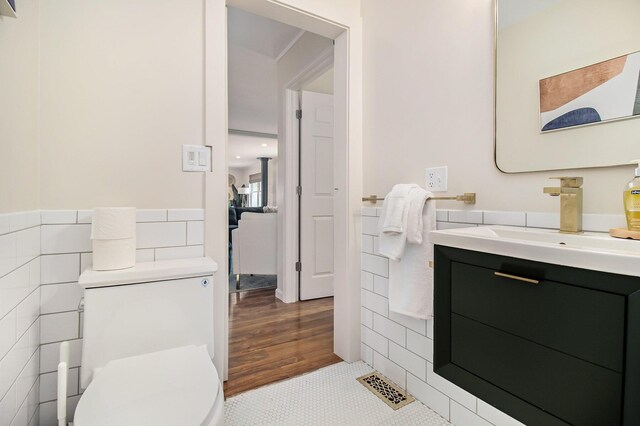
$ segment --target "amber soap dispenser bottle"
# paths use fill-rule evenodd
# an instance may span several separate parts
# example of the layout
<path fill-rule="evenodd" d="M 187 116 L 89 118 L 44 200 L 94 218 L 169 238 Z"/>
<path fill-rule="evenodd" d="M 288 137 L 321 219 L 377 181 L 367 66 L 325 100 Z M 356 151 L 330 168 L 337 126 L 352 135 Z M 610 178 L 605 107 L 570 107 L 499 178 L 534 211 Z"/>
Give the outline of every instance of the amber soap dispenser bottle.
<path fill-rule="evenodd" d="M 640 160 L 635 160 L 631 162 L 637 164 L 637 168 L 635 170 L 635 176 L 626 186 L 624 193 L 624 204 L 627 222 L 628 230 L 633 231 L 640 232 Z"/>

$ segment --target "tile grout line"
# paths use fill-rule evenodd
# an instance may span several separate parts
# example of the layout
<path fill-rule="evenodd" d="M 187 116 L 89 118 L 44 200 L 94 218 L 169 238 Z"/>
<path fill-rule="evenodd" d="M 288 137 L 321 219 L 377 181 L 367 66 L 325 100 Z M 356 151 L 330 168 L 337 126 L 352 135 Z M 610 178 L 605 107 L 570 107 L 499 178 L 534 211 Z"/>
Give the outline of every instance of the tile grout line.
<path fill-rule="evenodd" d="M 34 389 L 34 388 L 38 383 L 40 379 L 40 374 L 37 374 L 34 382 L 29 389 L 25 398 L 17 409 L 15 414 L 10 423 L 11 425 L 13 421 L 13 419 L 14 421 L 18 414 L 20 409 L 22 408 L 25 403 L 28 403 L 28 399 L 29 395 Z M 37 405 L 37 407 L 39 407 L 39 403 L 35 405 Z M 36 412 L 37 410 L 39 408 L 36 408 Z M 31 416 L 35 415 L 35 413 Z M 30 418 L 29 421 L 31 420 Z"/>
<path fill-rule="evenodd" d="M 32 295 L 34 292 L 40 288 L 40 285 L 34 286 L 34 289 L 26 296 L 22 299 L 6 314 L 0 318 L 0 321 L 7 317 L 10 314 L 19 307 L 19 305 Z M 0 360 L 4 358 L 5 357 L 0 357 Z M 40 315 L 41 314 L 37 315 L 40 316 Z"/>
<path fill-rule="evenodd" d="M 11 389 L 16 383 L 19 380 L 20 376 L 29 363 L 33 358 L 39 352 L 40 346 L 41 345 L 38 345 L 33 353 L 30 354 L 28 359 L 26 363 L 22 367 L 19 372 L 15 379 L 13 380 L 5 393 L 1 398 L 0 396 L 0 401 L 4 399 L 8 394 Z M 32 324 L 23 335 L 27 333 L 33 325 L 35 322 L 35 320 Z M 40 373 L 36 374 L 39 378 Z M 39 367 L 38 370 L 39 372 Z"/>
<path fill-rule="evenodd" d="M 17 234 L 17 233 L 35 228 L 36 228 L 42 225 L 32 225 L 34 226 L 30 226 L 23 228 L 3 233 L 0 234 L 0 237 L 2 237 L 13 234 Z"/>
<path fill-rule="evenodd" d="M 71 309 L 73 310 L 58 311 L 54 312 L 42 313 L 41 312 L 40 317 L 46 316 L 50 316 L 54 315 L 70 313 L 78 313 L 80 312 L 76 309 Z"/>
<path fill-rule="evenodd" d="M 80 381 L 80 367 L 75 367 L 67 369 L 70 371 L 74 369 L 78 371 L 78 383 Z M 57 401 L 57 396 L 56 394 L 56 399 L 53 399 L 39 402 L 38 405 Z M 78 392 L 74 394 L 70 395 L 67 395 L 67 399 L 72 397 L 81 395 L 80 389 L 78 386 Z M 57 373 L 57 371 L 46 373 L 39 375 L 44 375 Z"/>
<path fill-rule="evenodd" d="M 0 279 L 2 279 L 13 273 L 22 268 L 28 265 L 32 262 L 40 257 L 42 255 L 37 255 L 21 265 L 16 267 L 10 271 L 4 274 L 5 275 L 0 275 Z M 16 254 L 16 258 L 18 257 Z"/>

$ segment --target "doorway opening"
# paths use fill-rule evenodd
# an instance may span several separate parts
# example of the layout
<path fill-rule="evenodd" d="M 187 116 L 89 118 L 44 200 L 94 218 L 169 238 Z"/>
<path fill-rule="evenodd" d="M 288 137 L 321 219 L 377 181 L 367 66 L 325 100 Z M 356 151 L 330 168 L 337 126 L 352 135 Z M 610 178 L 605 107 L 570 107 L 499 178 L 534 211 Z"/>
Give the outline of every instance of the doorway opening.
<path fill-rule="evenodd" d="M 341 361 L 334 353 L 334 308 L 333 304 L 334 252 L 334 160 L 335 154 L 333 88 L 333 40 L 244 10 L 227 7 L 228 47 L 228 125 L 229 291 L 228 381 L 225 386 L 227 396 Z"/>

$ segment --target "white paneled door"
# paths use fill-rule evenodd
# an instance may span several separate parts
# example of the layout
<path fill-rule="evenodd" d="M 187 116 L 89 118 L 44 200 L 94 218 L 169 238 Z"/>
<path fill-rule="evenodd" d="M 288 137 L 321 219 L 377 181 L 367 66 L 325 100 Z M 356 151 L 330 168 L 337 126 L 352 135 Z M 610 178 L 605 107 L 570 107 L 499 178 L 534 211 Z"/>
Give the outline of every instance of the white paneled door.
<path fill-rule="evenodd" d="M 306 300 L 333 296 L 334 292 L 334 151 L 333 95 L 302 91 L 301 140 L 300 144 L 301 184 L 302 189 L 300 215 L 300 257 L 301 263 L 300 286 L 300 300 Z"/>

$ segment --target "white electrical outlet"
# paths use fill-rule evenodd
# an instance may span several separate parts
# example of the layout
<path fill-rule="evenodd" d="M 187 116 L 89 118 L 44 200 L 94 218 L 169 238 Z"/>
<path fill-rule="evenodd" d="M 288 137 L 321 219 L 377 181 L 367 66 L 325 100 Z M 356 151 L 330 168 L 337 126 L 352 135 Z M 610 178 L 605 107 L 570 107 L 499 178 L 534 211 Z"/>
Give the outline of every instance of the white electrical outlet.
<path fill-rule="evenodd" d="M 426 190 L 434 192 L 447 192 L 447 184 L 448 166 L 441 166 L 443 167 L 427 168 L 426 171 Z"/>

